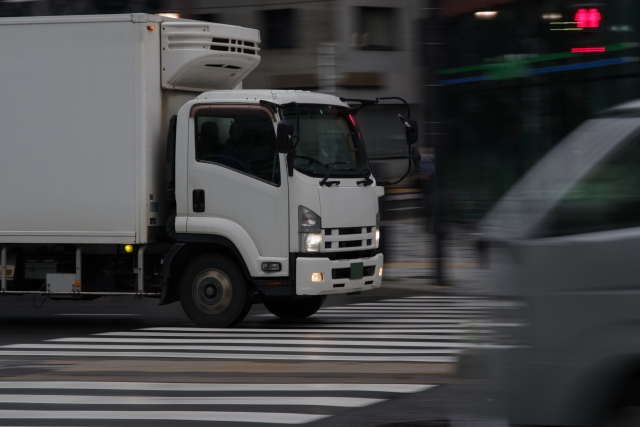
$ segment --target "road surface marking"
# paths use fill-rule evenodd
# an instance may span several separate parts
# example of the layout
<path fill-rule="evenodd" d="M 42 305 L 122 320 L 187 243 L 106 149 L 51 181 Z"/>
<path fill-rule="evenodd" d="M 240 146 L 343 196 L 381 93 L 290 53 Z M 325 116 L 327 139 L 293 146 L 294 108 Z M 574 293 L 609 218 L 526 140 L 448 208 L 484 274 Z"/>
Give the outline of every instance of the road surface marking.
<path fill-rule="evenodd" d="M 41 404 L 90 405 L 254 405 L 287 406 L 291 405 L 300 406 L 361 407 L 383 402 L 387 399 L 343 397 L 327 397 L 315 396 L 311 397 L 283 396 L 272 397 L 262 396 L 212 397 L 190 396 L 186 397 L 144 396 L 111 396 L 61 395 L 37 395 L 31 394 L 25 395 L 7 394 L 0 394 L 0 403 Z"/>
<path fill-rule="evenodd" d="M 290 352 L 299 353 L 344 353 L 367 354 L 457 354 L 467 348 L 477 347 L 474 345 L 469 345 L 463 346 L 456 345 L 454 349 L 445 348 L 424 350 L 406 349 L 351 348 L 297 347 L 284 346 L 280 347 L 261 347 L 239 346 L 183 346 L 151 345 L 147 346 L 141 345 L 115 345 L 93 344 L 14 344 L 1 347 L 12 349 L 31 349 L 104 350 L 143 350 L 147 351 L 170 350 L 184 350 L 209 351 L 218 352 L 222 351 L 267 352 L 279 352 L 286 353 Z M 448 345 L 444 343 L 439 347 L 453 347 L 453 345 Z"/>
<path fill-rule="evenodd" d="M 57 316 L 140 316 L 143 314 L 127 314 L 105 313 L 65 313 L 63 314 L 54 314 Z"/>
<path fill-rule="evenodd" d="M 220 353 L 216 354 L 206 353 L 163 353 L 141 352 L 106 352 L 70 351 L 26 351 L 0 350 L 0 356 L 18 357 L 22 356 L 39 357 L 74 357 L 78 358 L 89 357 L 152 358 L 196 359 L 253 360 L 276 360 L 299 361 L 312 361 L 316 362 L 323 361 L 352 362 L 395 362 L 418 363 L 456 363 L 458 357 L 423 356 L 404 357 L 392 356 L 345 356 L 317 355 L 261 354 Z"/>
<path fill-rule="evenodd" d="M 237 329 L 233 329 L 230 333 L 217 333 L 173 332 L 107 332 L 95 334 L 93 336 L 122 336 L 129 337 L 133 336 L 144 337 L 171 337 L 194 338 L 222 338 L 231 336 L 266 338 L 292 338 L 291 334 L 279 333 L 244 333 L 236 335 Z M 473 337 L 462 335 L 427 335 L 415 334 L 411 335 L 401 334 L 378 334 L 366 333 L 366 339 L 399 339 L 422 340 L 463 340 L 473 339 Z M 324 332 L 321 334 L 307 333 L 304 331 L 295 330 L 295 332 L 305 333 L 305 338 L 317 338 L 362 339 L 364 334 L 337 334 Z M 460 331 L 464 333 L 469 331 Z"/>
<path fill-rule="evenodd" d="M 0 410 L 0 419 L 42 419 L 51 420 L 55 419 L 92 420 L 122 420 L 197 421 L 242 422 L 288 424 L 303 424 L 329 417 L 329 415 L 297 414 L 291 413 L 243 412 L 177 411 L 77 411 L 27 410 Z"/>
<path fill-rule="evenodd" d="M 384 347 L 418 347 L 422 348 L 439 347 L 443 347 L 442 343 L 406 341 L 349 341 L 327 340 L 319 339 L 315 340 L 299 339 L 245 339 L 239 338 L 209 339 L 139 338 L 121 338 L 99 337 L 72 337 L 68 338 L 59 338 L 45 341 L 47 342 L 64 343 L 74 342 L 77 343 L 108 343 L 155 344 L 249 344 L 253 345 L 260 344 L 275 345 L 273 344 L 289 345 L 332 346 Z M 447 346 L 461 348 L 468 348 L 469 344 L 459 343 L 448 343 Z"/>
<path fill-rule="evenodd" d="M 392 325 L 395 329 L 336 329 L 326 328 L 318 329 L 318 325 L 312 325 L 314 328 L 305 329 L 306 324 L 300 324 L 298 328 L 294 329 L 266 328 L 233 328 L 235 329 L 215 328 L 183 327 L 163 327 L 141 328 L 136 331 L 158 331 L 213 332 L 217 332 L 229 334 L 243 333 L 268 332 L 307 333 L 324 333 L 328 332 L 344 334 L 353 333 L 361 334 L 380 333 L 393 333 L 397 332 L 408 333 L 444 333 L 457 334 L 468 333 L 469 329 L 420 329 L 421 327 L 414 329 L 401 329 L 397 325 Z M 341 326 L 335 325 L 331 325 L 332 328 L 340 328 Z M 358 325 L 354 326 L 359 327 L 368 328 L 368 326 Z M 346 327 L 355 327 L 352 325 L 346 325 Z M 492 331 L 486 330 L 485 333 L 489 333 Z"/>
<path fill-rule="evenodd" d="M 146 391 L 197 392 L 233 392 L 256 391 L 281 391 L 320 392 L 330 391 L 347 392 L 354 391 L 388 393 L 415 393 L 425 391 L 437 386 L 425 384 L 378 384 L 356 383 L 318 383 L 314 384 L 296 383 L 177 383 L 151 382 L 107 382 L 85 381 L 0 381 L 0 389 L 28 389 L 73 390 L 113 390 Z"/>
<path fill-rule="evenodd" d="M 374 317 L 380 319 L 391 319 L 400 317 L 407 319 L 421 319 L 437 321 L 440 323 L 451 322 L 466 322 L 470 320 L 484 316 L 478 315 L 450 314 L 419 314 L 406 314 L 400 313 L 396 314 L 392 313 L 379 313 L 375 314 L 342 312 L 325 312 L 319 311 L 312 316 L 315 318 L 369 318 Z M 258 314 L 252 316 L 261 316 L 259 317 L 274 316 L 271 314 Z"/>

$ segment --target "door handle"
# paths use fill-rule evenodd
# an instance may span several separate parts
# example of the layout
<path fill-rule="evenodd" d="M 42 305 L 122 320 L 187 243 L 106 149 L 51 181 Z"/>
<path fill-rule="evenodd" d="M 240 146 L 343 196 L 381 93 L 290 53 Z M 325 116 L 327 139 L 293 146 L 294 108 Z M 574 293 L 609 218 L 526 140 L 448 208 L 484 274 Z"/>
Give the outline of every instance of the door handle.
<path fill-rule="evenodd" d="M 203 189 L 194 189 L 193 192 L 193 211 L 196 212 L 204 212 L 205 210 L 205 193 Z"/>

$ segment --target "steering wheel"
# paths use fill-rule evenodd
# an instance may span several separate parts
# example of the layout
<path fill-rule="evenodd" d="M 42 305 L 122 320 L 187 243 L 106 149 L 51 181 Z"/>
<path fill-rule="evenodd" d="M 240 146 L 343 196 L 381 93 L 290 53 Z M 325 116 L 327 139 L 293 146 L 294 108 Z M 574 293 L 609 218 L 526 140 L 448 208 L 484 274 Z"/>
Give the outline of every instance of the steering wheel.
<path fill-rule="evenodd" d="M 232 160 L 238 164 L 243 168 L 245 172 L 255 175 L 253 171 L 245 162 L 238 158 L 234 156 L 219 154 L 212 154 L 208 155 L 201 156 L 201 159 L 206 160 L 212 161 L 218 163 L 214 159 L 226 158 Z M 224 165 L 227 166 L 229 165 Z"/>
<path fill-rule="evenodd" d="M 300 158 L 301 159 L 308 160 L 310 165 L 314 163 L 325 167 L 327 166 L 325 165 L 316 159 L 311 157 L 299 155 L 296 155 L 295 157 L 296 159 Z"/>

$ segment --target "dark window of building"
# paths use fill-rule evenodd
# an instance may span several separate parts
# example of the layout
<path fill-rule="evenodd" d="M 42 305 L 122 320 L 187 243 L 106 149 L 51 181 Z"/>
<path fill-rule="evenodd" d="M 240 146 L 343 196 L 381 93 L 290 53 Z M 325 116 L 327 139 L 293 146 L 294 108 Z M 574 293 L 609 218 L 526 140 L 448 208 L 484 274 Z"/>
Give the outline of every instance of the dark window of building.
<path fill-rule="evenodd" d="M 294 9 L 279 9 L 277 10 L 270 10 L 264 11 L 265 31 L 265 49 L 288 49 L 297 47 L 297 37 L 295 13 Z"/>
<path fill-rule="evenodd" d="M 397 48 L 397 27 L 396 23 L 397 17 L 397 9 L 391 8 L 369 7 L 361 7 L 359 10 L 359 31 L 357 43 L 362 49 L 379 50 L 392 50 Z"/>

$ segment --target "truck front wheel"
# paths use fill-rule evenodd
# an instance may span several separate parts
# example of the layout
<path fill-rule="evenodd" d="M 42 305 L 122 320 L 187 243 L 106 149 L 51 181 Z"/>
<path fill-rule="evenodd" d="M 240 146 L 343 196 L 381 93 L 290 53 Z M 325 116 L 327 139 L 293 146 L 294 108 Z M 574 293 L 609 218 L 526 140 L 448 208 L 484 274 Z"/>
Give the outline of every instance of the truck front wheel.
<path fill-rule="evenodd" d="M 240 322 L 248 312 L 252 302 L 243 275 L 237 266 L 228 258 L 217 255 L 204 255 L 192 261 L 183 273 L 179 289 L 181 305 L 189 318 L 199 326 L 208 327 L 228 327 Z"/>
<path fill-rule="evenodd" d="M 278 317 L 285 319 L 300 319 L 308 317 L 316 313 L 320 308 L 326 299 L 326 296 L 312 296 L 312 297 L 301 299 L 289 299 L 264 303 L 265 307 L 273 314 Z"/>

